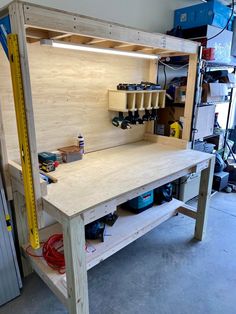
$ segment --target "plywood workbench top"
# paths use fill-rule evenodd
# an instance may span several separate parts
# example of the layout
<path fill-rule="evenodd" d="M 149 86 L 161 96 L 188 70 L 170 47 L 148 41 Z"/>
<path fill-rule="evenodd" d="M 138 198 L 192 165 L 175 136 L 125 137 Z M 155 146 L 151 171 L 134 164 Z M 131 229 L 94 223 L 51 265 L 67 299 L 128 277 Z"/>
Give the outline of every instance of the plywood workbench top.
<path fill-rule="evenodd" d="M 63 214 L 70 217 L 92 208 L 107 201 L 117 198 L 123 194 L 134 190 L 156 181 L 172 175 L 184 169 L 189 169 L 197 164 L 205 161 L 209 159 L 210 155 L 192 150 L 185 150 L 168 147 L 164 145 L 143 141 L 138 142 L 92 153 L 86 154 L 83 160 L 61 165 L 57 169 L 53 174 L 58 179 L 57 183 L 48 186 L 48 194 L 43 198 L 46 203 L 54 206 Z"/>

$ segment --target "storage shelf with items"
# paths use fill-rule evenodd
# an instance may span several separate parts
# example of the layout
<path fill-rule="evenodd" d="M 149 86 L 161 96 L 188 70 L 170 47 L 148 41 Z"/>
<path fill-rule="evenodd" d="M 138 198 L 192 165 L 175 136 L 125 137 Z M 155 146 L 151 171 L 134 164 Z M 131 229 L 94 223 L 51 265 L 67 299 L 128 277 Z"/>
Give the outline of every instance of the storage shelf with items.
<path fill-rule="evenodd" d="M 211 61 L 202 60 L 200 70 L 201 74 L 200 85 L 198 89 L 197 98 L 198 99 L 193 125 L 193 147 L 195 148 L 199 140 L 206 142 L 215 144 L 215 150 L 219 152 L 223 155 L 227 145 L 228 129 L 230 124 L 231 114 L 231 110 L 236 79 L 235 78 L 235 65 Z M 207 111 L 208 113 L 203 113 L 203 111 Z"/>
<path fill-rule="evenodd" d="M 141 111 L 154 109 L 165 108 L 165 100 L 166 90 L 152 90 L 147 91 L 143 90 L 139 91 L 137 90 L 133 91 L 121 90 L 109 90 L 109 110 L 112 111 L 124 112 L 133 111 L 137 111 L 137 110 Z"/>

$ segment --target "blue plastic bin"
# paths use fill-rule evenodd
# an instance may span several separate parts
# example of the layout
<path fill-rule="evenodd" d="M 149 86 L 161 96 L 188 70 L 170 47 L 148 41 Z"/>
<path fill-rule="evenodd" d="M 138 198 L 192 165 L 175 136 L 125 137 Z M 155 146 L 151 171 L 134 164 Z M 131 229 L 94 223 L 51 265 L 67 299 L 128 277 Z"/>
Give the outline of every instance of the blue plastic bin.
<path fill-rule="evenodd" d="M 212 25 L 220 28 L 224 28 L 227 22 L 231 15 L 232 10 L 221 3 L 217 0 L 208 1 L 210 2 L 195 5 L 175 10 L 174 17 L 174 27 L 180 26 L 182 29 L 186 29 L 191 28 L 207 25 Z M 232 26 L 232 20 L 229 25 L 228 29 L 231 30 Z"/>
<path fill-rule="evenodd" d="M 150 191 L 145 193 L 129 201 L 128 201 L 127 205 L 130 210 L 136 213 L 139 213 L 153 206 L 154 198 L 154 194 L 153 190 Z"/>

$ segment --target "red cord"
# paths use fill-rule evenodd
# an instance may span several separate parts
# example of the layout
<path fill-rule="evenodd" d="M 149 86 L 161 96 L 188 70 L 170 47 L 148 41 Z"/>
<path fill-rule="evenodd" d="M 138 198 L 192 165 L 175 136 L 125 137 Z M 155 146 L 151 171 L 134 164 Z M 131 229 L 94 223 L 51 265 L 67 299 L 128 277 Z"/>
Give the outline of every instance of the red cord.
<path fill-rule="evenodd" d="M 56 270 L 61 274 L 65 274 L 65 261 L 63 247 L 63 235 L 61 234 L 53 234 L 44 244 L 42 250 L 42 254 L 48 265 L 52 268 Z"/>
<path fill-rule="evenodd" d="M 60 274 L 64 274 L 65 272 L 65 261 L 63 247 L 63 235 L 61 234 L 55 234 L 51 236 L 50 236 L 48 240 L 47 241 L 42 243 L 43 244 L 42 249 L 42 255 L 38 255 L 32 254 L 29 250 L 30 246 L 28 247 L 27 247 L 26 251 L 30 256 L 35 257 L 43 257 L 47 263 L 49 267 L 50 267 L 55 270 L 57 270 Z"/>
<path fill-rule="evenodd" d="M 60 274 L 64 274 L 65 272 L 65 262 L 63 246 L 63 234 L 55 234 L 51 236 L 50 236 L 46 242 L 41 242 L 42 248 L 42 255 L 37 255 L 30 252 L 31 246 L 29 245 L 26 249 L 26 253 L 31 256 L 34 257 L 38 258 L 43 257 L 47 263 L 49 267 L 50 267 L 55 270 L 57 270 Z M 88 253 L 87 249 L 87 245 L 85 245 L 85 249 Z M 93 248 L 93 252 L 94 250 L 96 251 L 97 250 Z"/>

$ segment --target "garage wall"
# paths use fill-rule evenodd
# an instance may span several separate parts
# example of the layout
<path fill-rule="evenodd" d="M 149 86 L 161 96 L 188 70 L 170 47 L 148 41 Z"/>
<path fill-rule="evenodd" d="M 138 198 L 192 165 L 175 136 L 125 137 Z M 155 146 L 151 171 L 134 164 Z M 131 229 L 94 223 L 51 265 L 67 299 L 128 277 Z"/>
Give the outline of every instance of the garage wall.
<path fill-rule="evenodd" d="M 59 0 L 25 0 L 28 2 L 34 3 L 46 6 L 54 7 L 60 9 L 74 12 L 118 23 L 152 32 L 158 32 L 165 33 L 167 30 L 172 28 L 173 22 L 173 11 L 177 8 L 193 4 L 200 3 L 200 1 L 194 0 L 140 0 L 119 0 L 121 1 L 113 0 Z M 0 8 L 11 2 L 8 0 L 0 0 Z"/>

